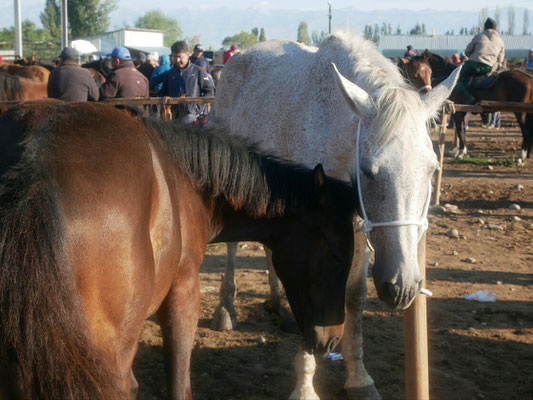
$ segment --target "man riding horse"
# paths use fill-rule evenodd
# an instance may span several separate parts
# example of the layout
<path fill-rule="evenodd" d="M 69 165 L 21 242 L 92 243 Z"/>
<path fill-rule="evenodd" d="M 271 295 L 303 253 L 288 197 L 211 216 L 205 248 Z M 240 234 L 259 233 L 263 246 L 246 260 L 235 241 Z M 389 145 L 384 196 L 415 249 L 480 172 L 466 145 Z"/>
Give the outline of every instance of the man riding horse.
<path fill-rule="evenodd" d="M 479 76 L 487 75 L 498 68 L 503 65 L 505 52 L 505 44 L 496 29 L 496 21 L 488 17 L 484 24 L 484 32 L 477 34 L 467 46 L 465 53 L 468 59 L 462 69 L 459 79 L 455 88 L 455 91 L 462 95 L 464 104 L 474 104 L 475 98 L 468 90 L 469 79 Z"/>

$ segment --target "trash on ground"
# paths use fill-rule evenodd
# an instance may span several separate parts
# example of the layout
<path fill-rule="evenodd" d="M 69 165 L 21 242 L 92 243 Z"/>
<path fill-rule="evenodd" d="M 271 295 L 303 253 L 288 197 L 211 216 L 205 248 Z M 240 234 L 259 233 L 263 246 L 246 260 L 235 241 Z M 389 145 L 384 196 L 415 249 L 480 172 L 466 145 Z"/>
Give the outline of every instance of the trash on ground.
<path fill-rule="evenodd" d="M 467 300 L 476 300 L 480 302 L 495 302 L 496 300 L 496 294 L 493 292 L 489 290 L 480 290 L 476 292 L 471 294 L 463 294 L 462 297 Z"/>

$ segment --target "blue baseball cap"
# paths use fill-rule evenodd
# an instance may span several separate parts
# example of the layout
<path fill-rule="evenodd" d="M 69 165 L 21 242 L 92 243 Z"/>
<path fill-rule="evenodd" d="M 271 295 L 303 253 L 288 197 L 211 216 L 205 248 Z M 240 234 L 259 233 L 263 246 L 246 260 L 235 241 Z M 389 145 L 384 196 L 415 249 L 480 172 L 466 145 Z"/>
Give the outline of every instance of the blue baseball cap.
<path fill-rule="evenodd" d="M 120 46 L 113 49 L 113 50 L 108 56 L 124 60 L 132 60 L 131 55 L 128 49 L 122 46 Z"/>

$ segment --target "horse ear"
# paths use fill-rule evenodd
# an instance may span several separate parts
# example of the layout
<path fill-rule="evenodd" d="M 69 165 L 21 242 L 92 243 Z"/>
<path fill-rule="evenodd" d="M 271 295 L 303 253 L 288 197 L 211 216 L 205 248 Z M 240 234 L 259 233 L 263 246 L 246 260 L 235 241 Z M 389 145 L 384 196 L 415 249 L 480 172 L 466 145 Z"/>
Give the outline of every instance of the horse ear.
<path fill-rule="evenodd" d="M 444 101 L 448 98 L 452 91 L 458 79 L 462 66 L 459 66 L 450 74 L 448 78 L 431 90 L 422 96 L 422 101 L 426 109 L 428 117 L 429 118 L 433 117 L 436 112 L 438 112 L 440 107 Z"/>
<path fill-rule="evenodd" d="M 323 208 L 326 206 L 326 176 L 322 164 L 318 163 L 315 167 L 313 171 L 313 186 L 314 202 L 318 207 Z"/>
<path fill-rule="evenodd" d="M 429 60 L 430 53 L 428 49 L 425 49 L 423 55 L 424 60 L 427 61 Z"/>
<path fill-rule="evenodd" d="M 332 63 L 334 77 L 338 88 L 350 108 L 353 112 L 361 117 L 371 114 L 374 110 L 374 107 L 368 94 L 352 82 L 340 74 L 335 64 Z"/>
<path fill-rule="evenodd" d="M 409 64 L 410 60 L 407 58 L 399 58 L 399 62 L 402 64 Z"/>

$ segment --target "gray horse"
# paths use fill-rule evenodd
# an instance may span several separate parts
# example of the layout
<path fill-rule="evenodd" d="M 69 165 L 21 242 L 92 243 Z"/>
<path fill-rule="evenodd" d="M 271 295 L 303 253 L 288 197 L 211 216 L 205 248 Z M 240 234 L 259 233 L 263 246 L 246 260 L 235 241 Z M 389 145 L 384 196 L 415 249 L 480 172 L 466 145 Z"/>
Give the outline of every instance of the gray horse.
<path fill-rule="evenodd" d="M 374 282 L 380 299 L 393 309 L 406 309 L 422 289 L 422 277 L 419 271 L 417 256 L 419 239 L 427 226 L 426 214 L 431 190 L 430 180 L 438 164 L 426 127 L 427 120 L 433 117 L 449 94 L 457 78 L 457 71 L 444 82 L 422 97 L 406 83 L 395 65 L 380 54 L 372 43 L 342 30 L 327 37 L 318 49 L 285 40 L 276 40 L 260 43 L 232 57 L 226 65 L 217 89 L 216 118 L 235 132 L 239 132 L 260 143 L 262 148 L 308 166 L 323 163 L 328 174 L 343 180 L 357 182 L 364 220 L 359 219 L 354 223 L 355 255 L 346 290 L 346 330 L 342 348 L 348 375 L 345 387 L 352 398 L 380 398 L 373 381 L 363 365 L 362 330 L 362 314 L 366 292 L 366 277 L 370 253 L 367 244 L 375 249 Z M 230 329 L 237 323 L 233 303 L 235 292 L 233 268 L 229 262 L 225 279 L 222 284 L 221 301 L 213 321 L 215 329 Z M 315 367 L 314 355 L 300 351 L 296 360 L 298 383 L 290 399 L 318 399 L 311 383 Z M 273 305 L 281 307 L 283 313 L 282 288 L 270 267 Z M 236 244 L 229 246 L 228 253 L 235 255 Z M 312 249 L 295 249 L 295 251 L 312 251 Z"/>

